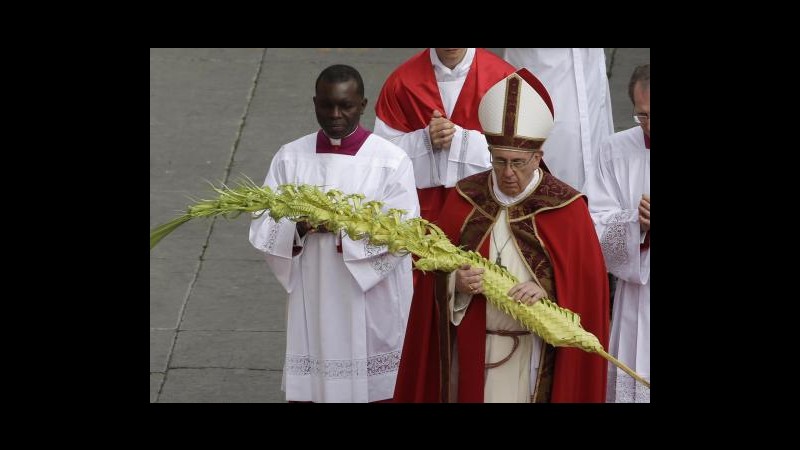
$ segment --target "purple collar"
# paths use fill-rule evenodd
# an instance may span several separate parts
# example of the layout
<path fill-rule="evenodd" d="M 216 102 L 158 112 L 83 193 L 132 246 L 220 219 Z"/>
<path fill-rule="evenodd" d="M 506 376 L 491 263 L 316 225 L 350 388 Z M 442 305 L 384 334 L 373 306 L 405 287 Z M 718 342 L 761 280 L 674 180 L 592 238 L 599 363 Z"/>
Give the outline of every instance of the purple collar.
<path fill-rule="evenodd" d="M 645 148 L 650 149 L 650 137 L 645 134 L 644 135 Z"/>
<path fill-rule="evenodd" d="M 371 133 L 371 132 L 365 129 L 359 124 L 355 130 L 349 135 L 339 140 L 335 140 L 331 139 L 320 129 L 317 134 L 317 138 L 316 153 L 332 153 L 352 156 L 356 154 Z"/>

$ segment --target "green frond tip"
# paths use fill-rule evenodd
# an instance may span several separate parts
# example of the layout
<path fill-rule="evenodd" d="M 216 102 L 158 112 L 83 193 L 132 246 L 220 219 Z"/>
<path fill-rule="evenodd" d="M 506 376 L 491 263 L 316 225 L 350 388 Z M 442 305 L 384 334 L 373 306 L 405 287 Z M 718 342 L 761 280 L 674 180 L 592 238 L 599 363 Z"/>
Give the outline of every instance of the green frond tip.
<path fill-rule="evenodd" d="M 190 214 L 185 214 L 155 228 L 150 234 L 150 250 L 165 237 L 181 225 L 193 218 Z"/>

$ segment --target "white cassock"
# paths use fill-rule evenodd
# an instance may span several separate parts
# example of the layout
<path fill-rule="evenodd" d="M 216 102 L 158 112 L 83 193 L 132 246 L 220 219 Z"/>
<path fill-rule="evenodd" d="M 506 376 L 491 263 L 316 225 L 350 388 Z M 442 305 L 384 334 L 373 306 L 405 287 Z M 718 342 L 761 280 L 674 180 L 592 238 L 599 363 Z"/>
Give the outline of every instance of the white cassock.
<path fill-rule="evenodd" d="M 374 132 L 396 144 L 405 150 L 413 163 L 417 189 L 441 186 L 452 187 L 461 179 L 486 170 L 491 167 L 490 155 L 485 137 L 480 131 L 466 129 L 454 123 L 456 131 L 451 142 L 449 150 L 433 150 L 430 142 L 429 127 L 407 133 L 394 129 L 376 116 Z M 451 117 L 475 55 L 475 48 L 468 48 L 461 62 L 451 70 L 438 59 L 435 49 L 431 48 L 430 53 L 436 79 L 445 110 L 444 117 Z"/>
<path fill-rule="evenodd" d="M 644 236 L 640 229 L 638 206 L 643 194 L 650 194 L 650 150 L 645 147 L 644 134 L 642 128 L 637 126 L 613 135 L 604 142 L 600 150 L 596 176 L 587 185 L 590 211 L 599 237 L 608 270 L 618 278 L 613 306 L 613 314 L 609 348 L 610 354 L 616 357 L 644 378 L 650 382 L 650 248 L 640 249 Z M 614 365 L 609 364 L 607 402 L 650 402 L 650 391 Z"/>
<path fill-rule="evenodd" d="M 614 132 L 610 93 L 604 52 L 602 48 L 506 48 L 503 58 L 517 68 L 527 68 L 542 82 L 552 99 L 554 110 L 554 126 L 543 146 L 545 163 L 553 175 L 580 191 L 585 193 L 585 183 L 589 178 L 601 141 Z"/>
<path fill-rule="evenodd" d="M 265 253 L 268 265 L 289 294 L 287 309 L 287 347 L 282 386 L 288 400 L 322 402 L 370 402 L 392 398 L 412 295 L 411 257 L 389 254 L 386 248 L 371 245 L 365 240 L 355 241 L 329 233 L 313 233 L 298 239 L 295 223 L 284 218 L 276 223 L 266 213 L 251 223 L 250 242 Z M 335 188 L 346 194 L 362 193 L 367 197 L 362 201 L 377 200 L 384 202 L 383 212 L 393 208 L 406 210 L 405 219 L 419 216 L 419 209 L 411 163 L 402 149 L 371 133 L 355 155 L 316 152 L 317 132 L 284 145 L 273 158 L 265 183 L 272 189 L 284 183 L 317 185 L 326 191 Z M 303 246 L 301 253 L 292 257 L 292 246 L 299 243 Z"/>

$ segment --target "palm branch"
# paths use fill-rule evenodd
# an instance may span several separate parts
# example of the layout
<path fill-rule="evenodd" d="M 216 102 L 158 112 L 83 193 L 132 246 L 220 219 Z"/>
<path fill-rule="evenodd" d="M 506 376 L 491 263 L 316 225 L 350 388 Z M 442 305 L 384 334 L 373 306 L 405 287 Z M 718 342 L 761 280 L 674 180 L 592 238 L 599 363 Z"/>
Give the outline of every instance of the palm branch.
<path fill-rule="evenodd" d="M 151 231 L 150 248 L 181 225 L 194 218 L 219 216 L 233 218 L 244 212 L 256 213 L 256 217 L 267 212 L 276 221 L 285 218 L 295 221 L 307 221 L 315 227 L 322 225 L 334 232 L 344 231 L 353 240 L 368 239 L 372 245 L 386 245 L 389 251 L 395 253 L 412 253 L 418 257 L 415 266 L 422 271 L 436 270 L 450 272 L 465 264 L 484 268 L 484 294 L 491 303 L 514 318 L 549 344 L 558 347 L 574 347 L 600 356 L 612 363 L 649 388 L 650 384 L 624 364 L 606 352 L 597 337 L 581 327 L 579 315 L 544 298 L 530 306 L 517 302 L 506 294 L 519 281 L 511 273 L 473 251 L 464 250 L 452 244 L 440 228 L 422 218 L 402 219 L 405 211 L 393 209 L 383 212 L 383 203 L 378 201 L 364 201 L 363 194 L 346 194 L 334 189 L 324 192 L 315 186 L 283 184 L 275 191 L 266 186 L 260 187 L 247 177 L 236 188 L 212 187 L 218 195 L 216 199 L 198 201 L 188 207 L 183 214 Z"/>

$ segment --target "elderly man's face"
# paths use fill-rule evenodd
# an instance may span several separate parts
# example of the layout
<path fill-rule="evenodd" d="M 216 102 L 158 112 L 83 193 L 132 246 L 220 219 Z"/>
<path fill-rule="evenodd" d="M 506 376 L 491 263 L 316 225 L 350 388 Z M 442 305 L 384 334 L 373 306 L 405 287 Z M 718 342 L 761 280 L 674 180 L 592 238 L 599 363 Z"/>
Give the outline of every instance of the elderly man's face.
<path fill-rule="evenodd" d="M 500 149 L 495 148 L 491 150 L 493 167 L 500 191 L 509 196 L 515 196 L 522 192 L 532 180 L 534 172 L 538 169 L 542 154 L 541 152 L 519 151 Z"/>
<path fill-rule="evenodd" d="M 352 133 L 358 125 L 367 103 L 367 99 L 358 94 L 358 82 L 352 79 L 342 82 L 328 82 L 321 80 L 317 87 L 316 94 L 313 99 L 317 121 L 328 137 L 336 139 L 340 139 Z"/>

